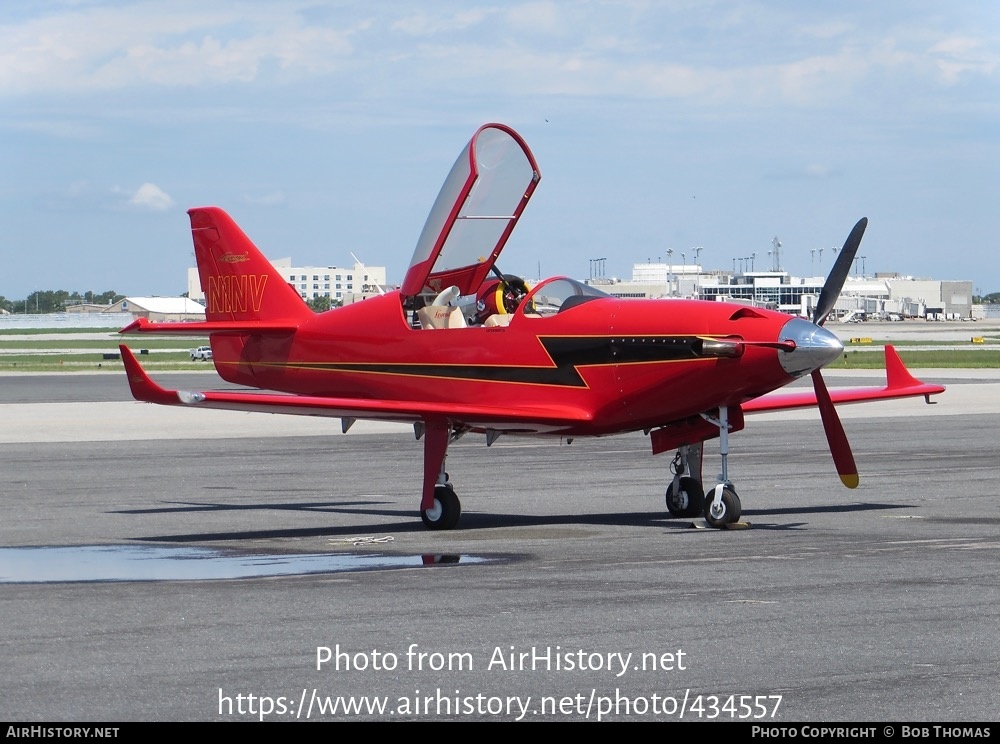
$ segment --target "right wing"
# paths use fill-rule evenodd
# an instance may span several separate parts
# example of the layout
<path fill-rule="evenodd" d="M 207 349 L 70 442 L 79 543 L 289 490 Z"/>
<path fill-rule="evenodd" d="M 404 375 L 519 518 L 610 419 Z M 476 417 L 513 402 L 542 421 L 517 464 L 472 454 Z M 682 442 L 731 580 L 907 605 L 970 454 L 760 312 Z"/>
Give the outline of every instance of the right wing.
<path fill-rule="evenodd" d="M 841 388 L 834 388 L 829 391 L 833 403 L 857 403 L 870 401 L 922 396 L 930 403 L 930 396 L 945 392 L 944 386 L 921 382 L 908 371 L 892 345 L 885 345 L 886 383 L 883 387 Z M 813 388 L 799 392 L 773 393 L 753 399 L 742 404 L 743 413 L 754 413 L 817 406 L 817 397 Z"/>

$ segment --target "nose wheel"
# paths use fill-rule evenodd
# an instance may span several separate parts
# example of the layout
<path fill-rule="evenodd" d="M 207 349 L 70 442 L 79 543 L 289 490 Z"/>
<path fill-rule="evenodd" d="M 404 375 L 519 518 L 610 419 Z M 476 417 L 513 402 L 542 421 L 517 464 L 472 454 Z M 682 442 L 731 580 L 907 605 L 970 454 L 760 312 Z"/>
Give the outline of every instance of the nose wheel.
<path fill-rule="evenodd" d="M 709 525 L 716 528 L 723 528 L 728 525 L 739 521 L 741 514 L 741 501 L 731 484 L 718 484 L 711 493 L 704 506 L 704 518 Z"/>

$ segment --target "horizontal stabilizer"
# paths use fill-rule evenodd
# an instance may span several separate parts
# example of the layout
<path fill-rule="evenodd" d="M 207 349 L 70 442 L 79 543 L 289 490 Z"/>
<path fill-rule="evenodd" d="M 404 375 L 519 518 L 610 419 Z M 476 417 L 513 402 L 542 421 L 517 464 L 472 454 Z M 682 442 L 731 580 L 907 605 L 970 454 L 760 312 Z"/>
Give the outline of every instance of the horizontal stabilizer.
<path fill-rule="evenodd" d="M 559 405 L 512 406 L 501 409 L 492 406 L 426 401 L 409 401 L 327 397 L 235 391 L 217 391 L 191 392 L 165 389 L 151 379 L 128 347 L 119 345 L 132 393 L 137 400 L 159 404 L 218 409 L 290 414 L 341 418 L 345 417 L 402 422 L 410 422 L 428 419 L 442 419 L 474 428 L 490 425 L 496 428 L 508 427 L 521 431 L 570 427 L 590 420 L 589 414 L 575 407 Z"/>
<path fill-rule="evenodd" d="M 833 403 L 854 403 L 910 397 L 937 395 L 946 391 L 943 386 L 923 382 L 914 377 L 906 368 L 893 346 L 887 345 L 885 349 L 886 373 L 886 385 L 881 387 L 847 388 L 834 388 L 828 392 Z M 803 390 L 799 392 L 770 394 L 745 402 L 742 406 L 744 413 L 754 413 L 818 406 L 815 390 Z"/>
<path fill-rule="evenodd" d="M 122 334 L 147 333 L 189 336 L 201 336 L 214 333 L 236 335 L 256 334 L 261 335 L 286 335 L 295 332 L 299 326 L 289 321 L 225 321 L 157 323 L 144 318 L 139 318 L 118 332 Z"/>

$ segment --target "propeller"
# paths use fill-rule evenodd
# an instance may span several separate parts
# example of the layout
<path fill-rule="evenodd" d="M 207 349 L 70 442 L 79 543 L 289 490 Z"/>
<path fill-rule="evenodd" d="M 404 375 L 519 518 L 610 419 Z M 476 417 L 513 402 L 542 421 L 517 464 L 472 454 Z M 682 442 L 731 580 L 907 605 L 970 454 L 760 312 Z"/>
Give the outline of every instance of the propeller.
<path fill-rule="evenodd" d="M 821 291 L 813 317 L 813 323 L 822 326 L 835 305 L 848 275 L 868 223 L 867 218 L 863 218 L 856 223 L 851 231 Z"/>
<path fill-rule="evenodd" d="M 843 484 L 849 488 L 856 488 L 859 483 L 858 471 L 848 439 L 819 369 L 811 373 L 818 406 L 832 456 L 838 473 Z"/>
<path fill-rule="evenodd" d="M 819 369 L 814 369 L 811 374 L 818 406 L 831 453 L 840 478 L 847 488 L 856 488 L 859 482 L 858 472 L 850 445 L 825 383 Z M 813 321 L 817 326 L 822 326 L 835 305 L 848 275 L 868 222 L 867 218 L 861 218 L 851 231 L 821 291 L 813 317 Z"/>

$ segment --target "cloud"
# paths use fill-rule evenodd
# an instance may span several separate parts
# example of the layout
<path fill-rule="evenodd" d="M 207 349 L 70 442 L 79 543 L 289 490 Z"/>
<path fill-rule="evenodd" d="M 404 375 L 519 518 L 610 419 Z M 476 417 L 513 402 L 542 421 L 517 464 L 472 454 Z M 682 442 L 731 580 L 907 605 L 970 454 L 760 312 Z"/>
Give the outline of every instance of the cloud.
<path fill-rule="evenodd" d="M 94 0 L 84 4 L 52 4 L 36 16 L 0 24 L 0 97 L 70 94 L 70 100 L 95 91 L 133 91 L 156 95 L 158 89 L 252 91 L 258 102 L 278 90 L 304 101 L 316 100 L 316 90 L 334 90 L 341 100 L 397 100 L 418 91 L 422 99 L 453 98 L 456 90 L 499 95 L 681 100 L 697 107 L 755 105 L 836 106 L 874 83 L 906 100 L 907 86 L 948 86 L 977 74 L 987 78 L 1000 69 L 995 43 L 959 13 L 902 19 L 810 10 L 807 4 L 795 9 L 758 7 L 753 14 L 737 3 L 560 2 L 541 0 L 505 5 L 440 2 L 415 10 L 401 3 L 326 3 L 319 0 L 293 0 L 278 4 L 196 1 L 115 3 Z"/>
<path fill-rule="evenodd" d="M 109 211 L 113 212 L 128 209 L 152 212 L 161 212 L 170 209 L 174 204 L 174 200 L 158 186 L 152 183 L 145 183 L 133 191 L 114 186 L 109 188 L 85 179 L 81 179 L 72 182 L 66 187 L 39 196 L 39 205 L 46 210 L 64 212 L 68 211 L 79 212 Z"/>
<path fill-rule="evenodd" d="M 141 185 L 128 200 L 128 204 L 134 207 L 150 211 L 164 211 L 173 206 L 174 202 L 172 198 L 160 188 L 154 184 L 148 182 Z"/>
<path fill-rule="evenodd" d="M 278 206 L 286 203 L 286 196 L 282 191 L 278 190 L 264 194 L 256 195 L 248 195 L 244 197 L 244 200 L 251 205 L 264 207 L 269 206 Z"/>
<path fill-rule="evenodd" d="M 446 32 L 465 31 L 482 23 L 492 13 L 488 10 L 476 9 L 464 9 L 452 14 L 445 13 L 433 14 L 419 12 L 408 15 L 392 22 L 390 28 L 394 31 L 410 36 L 419 37 L 435 35 Z"/>
<path fill-rule="evenodd" d="M 989 77 L 998 70 L 1000 55 L 988 47 L 982 39 L 965 36 L 952 36 L 940 40 L 930 48 L 929 54 L 934 60 L 944 81 L 949 84 L 954 84 L 968 74 L 977 74 Z"/>
<path fill-rule="evenodd" d="M 246 9 L 239 3 L 221 3 L 208 8 L 189 2 L 170 3 L 137 3 L 121 6 L 86 6 L 44 14 L 16 23 L 0 24 L 0 95 L 32 95 L 48 92 L 77 92 L 91 90 L 115 90 L 146 85 L 185 87 L 259 80 L 264 70 L 273 73 L 286 71 L 301 78 L 338 69 L 341 56 L 351 52 L 350 36 L 366 26 L 366 22 L 344 24 L 340 27 L 308 25 L 301 16 L 280 6 Z"/>

